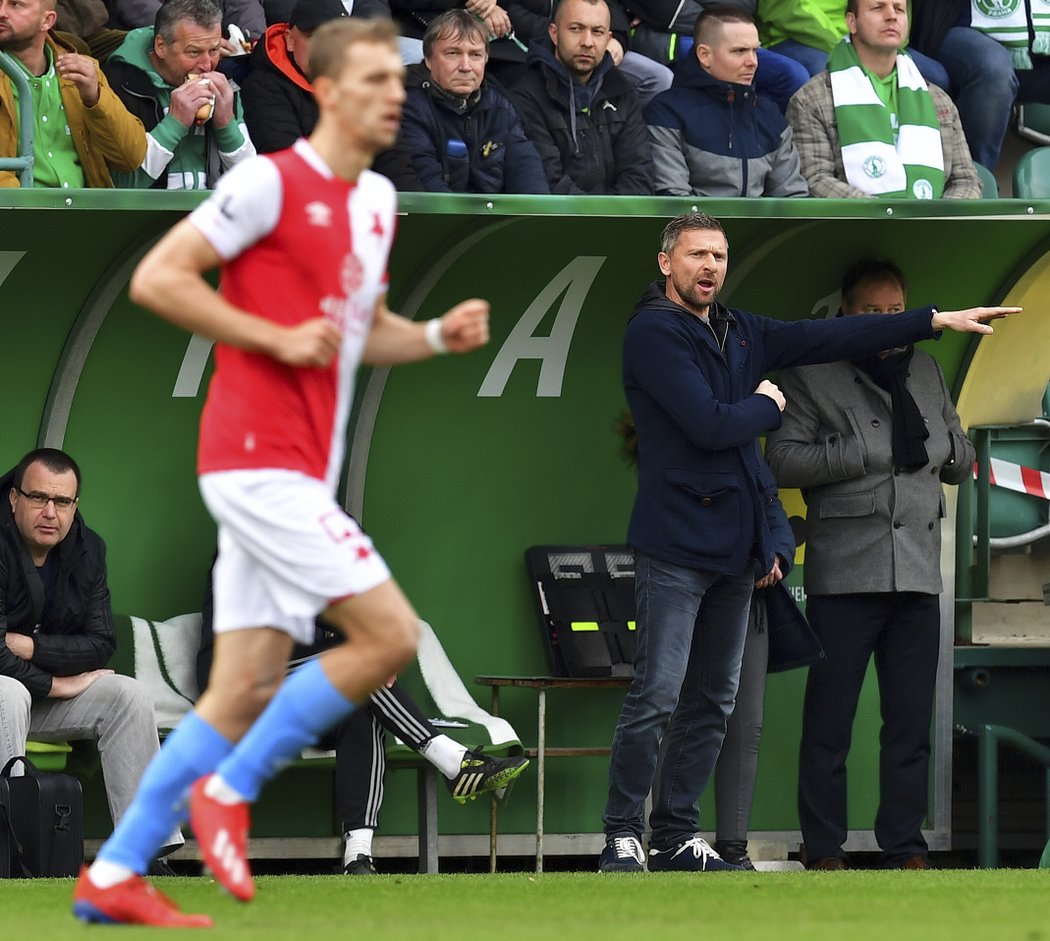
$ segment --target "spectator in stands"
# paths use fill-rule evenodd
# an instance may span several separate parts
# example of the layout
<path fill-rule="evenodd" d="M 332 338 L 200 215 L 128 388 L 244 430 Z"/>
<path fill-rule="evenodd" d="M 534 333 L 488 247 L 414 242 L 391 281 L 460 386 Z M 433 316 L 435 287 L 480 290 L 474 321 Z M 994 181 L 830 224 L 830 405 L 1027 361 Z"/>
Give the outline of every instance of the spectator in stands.
<path fill-rule="evenodd" d="M 109 11 L 103 0 L 56 0 L 55 10 L 57 15 L 54 31 L 75 46 L 77 52 L 96 58 L 101 64 L 123 39 L 126 31 L 108 28 Z"/>
<path fill-rule="evenodd" d="M 530 764 L 522 754 L 498 757 L 483 754 L 481 749 L 469 749 L 438 730 L 425 716 L 400 682 L 396 680 L 373 691 L 366 704 L 322 740 L 319 747 L 336 750 L 335 801 L 344 837 L 344 874 L 349 875 L 375 874 L 372 842 L 384 796 L 383 782 L 386 764 L 384 730 L 389 732 L 430 762 L 443 776 L 454 800 L 461 804 L 510 785 Z M 208 684 L 214 652 L 214 599 L 210 577 L 202 612 L 201 642 L 196 659 L 198 688 L 203 693 Z M 339 637 L 320 619 L 316 619 L 313 645 L 295 644 L 290 661 L 290 672 L 339 642 Z"/>
<path fill-rule="evenodd" d="M 393 16 L 388 0 L 347 0 L 347 4 L 339 0 L 341 11 L 340 15 L 348 15 L 363 18 L 381 17 L 392 20 Z M 265 0 L 264 9 L 268 26 L 288 24 L 298 0 Z M 421 39 L 398 36 L 398 44 L 405 66 L 421 62 L 423 57 Z M 306 66 L 305 55 L 300 55 L 300 59 L 305 60 L 300 63 L 304 70 Z"/>
<path fill-rule="evenodd" d="M 758 32 L 749 14 L 729 7 L 710 7 L 696 21 L 693 53 L 678 62 L 673 87 L 655 98 L 645 109 L 653 150 L 655 192 L 660 195 L 690 195 L 720 197 L 753 196 L 795 197 L 808 195 L 808 187 L 802 175 L 790 128 L 776 105 L 756 95 L 753 83 L 757 64 Z"/>
<path fill-rule="evenodd" d="M 152 702 L 143 684 L 104 668 L 116 646 L 102 539 L 85 524 L 79 509 L 81 476 L 78 465 L 62 450 L 42 448 L 29 452 L 0 482 L 0 583 L 0 768 L 13 756 L 25 754 L 27 738 L 48 742 L 89 739 L 97 743 L 112 820 L 118 822 L 131 801 L 140 778 L 159 746 Z M 184 841 L 177 831 L 169 840 L 168 853 Z"/>
<path fill-rule="evenodd" d="M 658 61 L 673 63 L 691 53 L 696 19 L 703 10 L 713 6 L 733 7 L 755 18 L 758 0 L 644 0 L 631 0 L 631 11 L 640 21 L 631 31 L 631 48 L 654 58 Z M 791 97 L 809 78 L 809 72 L 794 59 L 760 47 L 758 51 L 758 67 L 755 78 L 756 91 L 763 97 L 772 99 L 783 113 Z"/>
<path fill-rule="evenodd" d="M 1026 5 L 1020 2 L 1011 10 L 1004 5 L 1002 12 L 1009 15 L 1010 26 L 1025 25 L 1021 44 L 1016 46 L 998 41 L 1000 34 L 997 28 L 1009 25 L 1003 18 L 994 21 L 985 16 L 975 16 L 970 0 L 924 0 L 913 7 L 912 45 L 942 62 L 951 80 L 950 90 L 957 105 L 973 159 L 991 170 L 996 167 L 1015 101 L 1050 103 L 1050 45 L 1045 17 L 1038 28 L 1026 15 Z M 1040 54 L 1030 55 L 1038 47 Z"/>
<path fill-rule="evenodd" d="M 509 87 L 524 73 L 528 41 L 534 36 L 543 35 L 553 0 L 436 0 L 390 0 L 391 13 L 401 30 L 403 36 L 422 40 L 433 21 L 444 13 L 458 9 L 470 13 L 477 19 L 489 42 L 489 64 L 491 75 Z"/>
<path fill-rule="evenodd" d="M 758 19 L 763 45 L 802 64 L 813 77 L 828 68 L 828 57 L 831 51 L 847 33 L 844 16 L 848 6 L 846 0 L 808 0 L 802 4 L 797 0 L 758 0 Z M 916 51 L 911 52 L 919 71 L 927 82 L 946 89 L 949 79 L 944 67 L 938 62 Z M 885 0 L 889 4 L 905 9 L 905 0 Z M 906 46 L 907 38 L 906 33 L 899 45 Z"/>
<path fill-rule="evenodd" d="M 980 198 L 982 190 L 955 107 L 947 93 L 923 80 L 910 56 L 901 49 L 908 30 L 908 17 L 900 3 L 889 4 L 881 0 L 850 0 L 846 18 L 850 36 L 839 43 L 829 56 L 829 69 L 810 80 L 790 101 L 788 115 L 811 195 L 821 197 Z"/>
<path fill-rule="evenodd" d="M 42 187 L 112 187 L 111 170 L 130 170 L 139 164 L 146 150 L 146 136 L 141 123 L 128 112 L 108 84 L 95 59 L 74 52 L 71 47 L 48 34 L 56 19 L 54 0 L 25 0 L 17 4 L 7 3 L 0 7 L 0 50 L 7 52 L 23 72 L 31 92 L 32 102 L 19 102 L 18 92 L 11 78 L 0 72 L 0 156 L 13 157 L 19 153 L 18 107 L 32 106 L 34 117 L 34 185 Z M 19 187 L 18 174 L 0 170 L 0 187 Z"/>
<path fill-rule="evenodd" d="M 938 363 L 910 345 L 846 361 L 798 368 L 782 373 L 779 382 L 788 404 L 781 426 L 769 434 L 766 457 L 782 487 L 801 487 L 808 506 L 804 576 L 809 620 L 828 658 L 810 667 L 805 697 L 799 767 L 799 811 L 807 864 L 812 869 L 845 869 L 848 864 L 842 848 L 847 836 L 847 760 L 854 716 L 869 661 L 874 657 L 880 692 L 880 801 L 874 831 L 888 868 L 927 869 L 927 845 L 920 831 L 927 814 L 930 731 L 940 639 L 942 484 L 959 484 L 971 474 L 976 451 L 961 426 Z M 900 313 L 906 306 L 904 276 L 893 263 L 869 259 L 854 264 L 842 279 L 843 314 Z"/>
<path fill-rule="evenodd" d="M 226 36 L 229 24 L 235 25 L 251 39 L 261 37 L 267 25 L 262 3 L 258 0 L 219 0 L 220 14 L 222 25 L 221 35 Z M 165 0 L 106 0 L 110 13 L 109 26 L 127 31 L 154 26 L 157 14 Z M 227 53 L 236 52 L 227 39 Z"/>
<path fill-rule="evenodd" d="M 227 77 L 217 70 L 221 44 L 221 9 L 211 0 L 168 0 L 158 9 L 155 27 L 131 30 L 104 67 L 115 90 L 128 108 L 141 119 L 148 133 L 148 148 L 138 169 L 117 179 L 119 186 L 144 188 L 195 189 L 212 188 L 223 171 L 256 153 L 244 123 L 239 94 Z"/>
<path fill-rule="evenodd" d="M 253 51 L 250 71 L 241 90 L 245 121 L 253 143 L 259 153 L 270 153 L 290 147 L 298 138 L 312 133 L 318 117 L 318 110 L 308 73 L 310 37 L 323 22 L 347 15 L 341 0 L 299 0 L 290 12 L 289 22 L 271 25 Z"/>
<path fill-rule="evenodd" d="M 467 10 L 450 10 L 432 20 L 424 37 L 424 64 L 410 68 L 400 134 L 396 149 L 408 155 L 420 183 L 426 191 L 472 193 L 550 193 L 539 153 L 526 135 L 514 104 L 484 76 L 489 48 L 485 24 Z"/>
<path fill-rule="evenodd" d="M 253 144 L 259 153 L 270 153 L 290 147 L 298 138 L 308 136 L 317 124 L 318 112 L 311 81 L 307 75 L 310 43 L 313 32 L 324 22 L 347 15 L 341 0 L 297 0 L 289 12 L 290 21 L 271 25 L 253 51 L 251 67 L 241 92 L 245 121 Z M 376 156 L 372 169 L 398 181 L 401 191 L 421 189 L 407 156 L 397 151 L 389 150 Z"/>
<path fill-rule="evenodd" d="M 530 72 L 513 90 L 527 133 L 540 154 L 552 193 L 652 195 L 652 159 L 646 125 L 631 83 L 620 73 L 607 51 L 611 35 L 611 17 L 606 0 L 560 0 L 549 28 L 549 37 L 532 42 L 529 56 Z"/>

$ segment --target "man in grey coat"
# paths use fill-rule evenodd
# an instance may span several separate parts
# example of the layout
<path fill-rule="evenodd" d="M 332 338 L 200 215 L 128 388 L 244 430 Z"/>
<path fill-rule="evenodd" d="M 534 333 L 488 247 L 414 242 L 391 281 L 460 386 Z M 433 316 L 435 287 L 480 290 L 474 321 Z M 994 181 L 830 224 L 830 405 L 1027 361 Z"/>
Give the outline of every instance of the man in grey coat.
<path fill-rule="evenodd" d="M 958 484 L 971 474 L 975 455 L 950 398 L 941 369 L 932 357 L 910 346 L 848 361 L 798 368 L 781 374 L 780 385 L 788 403 L 782 426 L 770 434 L 765 455 L 781 487 L 801 487 L 807 503 L 805 582 L 808 618 L 828 657 L 810 668 L 805 697 L 799 772 L 799 814 L 809 869 L 845 869 L 848 865 L 842 847 L 847 835 L 846 763 L 855 711 L 870 658 L 874 655 L 881 700 L 880 802 L 874 829 L 887 868 L 927 869 L 927 845 L 920 831 L 927 811 L 930 729 L 939 646 L 941 520 L 946 513 L 942 484 Z M 842 287 L 842 313 L 899 312 L 905 310 L 905 279 L 898 268 L 887 261 L 863 260 L 847 270 Z"/>

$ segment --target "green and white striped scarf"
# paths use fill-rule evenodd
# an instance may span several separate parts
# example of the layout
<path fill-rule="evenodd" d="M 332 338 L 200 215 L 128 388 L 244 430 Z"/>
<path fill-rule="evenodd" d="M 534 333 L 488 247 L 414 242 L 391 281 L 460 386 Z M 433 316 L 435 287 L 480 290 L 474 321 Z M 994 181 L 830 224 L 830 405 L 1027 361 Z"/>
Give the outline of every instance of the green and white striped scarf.
<path fill-rule="evenodd" d="M 971 0 L 971 26 L 999 42 L 1010 50 L 1015 69 L 1032 69 L 1031 54 L 1050 56 L 1050 0 L 1002 0 Z M 1030 44 L 1029 25 L 1035 35 Z M 1029 21 L 1029 3 L 1031 17 Z"/>
<path fill-rule="evenodd" d="M 903 51 L 898 53 L 896 69 L 898 88 L 898 128 L 895 135 L 889 112 L 860 63 L 855 49 L 847 36 L 831 51 L 828 64 L 843 161 L 848 183 L 867 193 L 880 197 L 933 199 L 942 197 L 945 182 L 942 143 L 936 110 L 926 85 L 912 59 Z"/>

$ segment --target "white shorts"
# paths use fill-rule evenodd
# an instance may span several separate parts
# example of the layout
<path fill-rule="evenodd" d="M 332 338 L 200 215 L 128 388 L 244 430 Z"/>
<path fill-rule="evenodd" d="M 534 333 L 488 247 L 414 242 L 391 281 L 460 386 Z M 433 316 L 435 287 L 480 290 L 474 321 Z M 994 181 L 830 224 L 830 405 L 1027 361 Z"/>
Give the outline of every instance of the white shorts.
<path fill-rule="evenodd" d="M 314 641 L 314 618 L 333 602 L 368 591 L 391 578 L 389 569 L 357 522 L 340 508 L 322 482 L 293 470 L 237 470 L 204 474 L 198 479 L 204 502 L 218 525 L 219 555 L 213 571 L 214 633 L 254 627 L 272 627 L 282 630 L 302 644 Z"/>

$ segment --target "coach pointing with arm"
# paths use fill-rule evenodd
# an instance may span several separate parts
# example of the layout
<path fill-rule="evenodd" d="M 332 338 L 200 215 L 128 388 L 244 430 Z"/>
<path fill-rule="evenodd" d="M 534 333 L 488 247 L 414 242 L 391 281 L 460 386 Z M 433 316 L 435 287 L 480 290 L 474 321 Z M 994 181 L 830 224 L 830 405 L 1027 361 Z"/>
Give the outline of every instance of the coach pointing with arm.
<path fill-rule="evenodd" d="M 638 650 L 634 676 L 614 735 L 604 825 L 607 841 L 598 867 L 603 871 L 642 871 L 645 859 L 640 841 L 645 797 L 653 787 L 649 870 L 734 870 L 699 837 L 698 801 L 717 758 L 736 692 L 750 598 L 754 581 L 772 572 L 775 560 L 759 490 L 756 438 L 778 427 L 786 401 L 778 388 L 761 377 L 771 370 L 838 359 L 929 339 L 942 329 L 991 333 L 986 321 L 1014 313 L 1018 308 L 982 308 L 945 312 L 927 306 L 891 318 L 866 314 L 841 320 L 783 322 L 728 308 L 716 301 L 728 267 L 728 243 L 719 221 L 699 212 L 674 218 L 664 231 L 658 265 L 666 280 L 652 285 L 632 316 L 624 340 L 623 382 L 638 434 L 638 491 L 627 539 L 636 552 Z"/>

